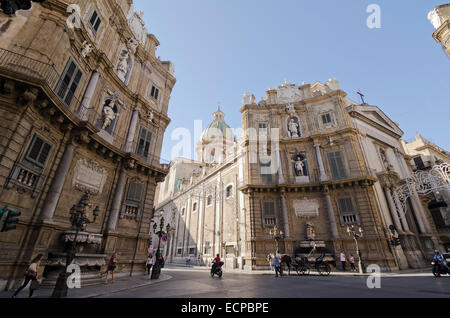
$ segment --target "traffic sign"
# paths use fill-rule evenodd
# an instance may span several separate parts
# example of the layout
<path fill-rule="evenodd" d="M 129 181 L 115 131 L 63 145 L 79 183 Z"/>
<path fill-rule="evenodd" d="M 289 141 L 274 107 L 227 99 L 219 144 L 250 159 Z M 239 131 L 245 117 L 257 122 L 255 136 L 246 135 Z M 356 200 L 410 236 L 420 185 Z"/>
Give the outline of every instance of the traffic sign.
<path fill-rule="evenodd" d="M 169 241 L 168 240 L 168 236 L 166 235 L 165 235 L 162 237 L 162 241 L 165 242 Z"/>

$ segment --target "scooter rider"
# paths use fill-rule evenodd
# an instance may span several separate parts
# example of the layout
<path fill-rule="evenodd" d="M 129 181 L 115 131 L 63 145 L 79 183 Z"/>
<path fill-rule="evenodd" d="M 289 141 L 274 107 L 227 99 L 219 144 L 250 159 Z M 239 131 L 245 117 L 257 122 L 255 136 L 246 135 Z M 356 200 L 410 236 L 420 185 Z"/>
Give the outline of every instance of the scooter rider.
<path fill-rule="evenodd" d="M 435 255 L 433 259 L 433 262 L 438 262 L 436 263 L 442 264 L 447 271 L 448 272 L 450 272 L 450 270 L 446 261 L 443 255 L 437 250 L 435 251 Z"/>
<path fill-rule="evenodd" d="M 212 273 L 215 273 L 217 266 L 220 266 L 221 264 L 221 259 L 219 254 L 218 253 L 215 259 L 214 258 L 212 269 Z"/>

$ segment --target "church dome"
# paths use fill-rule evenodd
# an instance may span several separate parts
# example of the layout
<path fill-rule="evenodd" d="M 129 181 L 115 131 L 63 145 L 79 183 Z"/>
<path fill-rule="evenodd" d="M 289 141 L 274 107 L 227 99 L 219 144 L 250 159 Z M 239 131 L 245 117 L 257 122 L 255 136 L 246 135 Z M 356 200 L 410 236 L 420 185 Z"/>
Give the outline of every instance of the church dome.
<path fill-rule="evenodd" d="M 235 140 L 235 136 L 230 126 L 227 125 L 224 120 L 225 115 L 220 109 L 220 105 L 217 111 L 213 115 L 213 120 L 211 124 L 205 129 L 201 137 L 201 141 L 205 141 L 207 142 L 212 141 L 218 138 L 222 138 L 233 141 Z"/>

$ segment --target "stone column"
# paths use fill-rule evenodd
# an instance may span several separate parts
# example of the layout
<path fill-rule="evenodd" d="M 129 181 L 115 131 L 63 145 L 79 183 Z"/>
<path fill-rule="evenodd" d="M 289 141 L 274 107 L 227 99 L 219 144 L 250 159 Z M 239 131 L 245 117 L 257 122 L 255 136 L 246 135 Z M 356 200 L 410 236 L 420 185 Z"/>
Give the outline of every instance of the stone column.
<path fill-rule="evenodd" d="M 394 224 L 399 234 L 403 234 L 403 228 L 405 231 L 409 231 L 409 229 L 402 227 L 396 206 L 391 195 L 390 196 L 391 192 L 389 188 L 384 187 L 383 190 L 389 206 Z"/>
<path fill-rule="evenodd" d="M 280 151 L 278 148 L 276 151 L 277 154 L 278 166 L 279 184 L 285 184 L 286 182 L 283 175 L 282 167 L 282 163 L 281 158 Z"/>
<path fill-rule="evenodd" d="M 132 117 L 129 128 L 127 137 L 125 153 L 129 153 L 133 152 L 133 144 L 137 128 L 139 117 L 139 110 L 135 109 L 132 115 Z"/>
<path fill-rule="evenodd" d="M 117 223 L 118 221 L 121 204 L 126 183 L 126 176 L 125 169 L 122 167 L 120 171 L 119 177 L 117 183 L 114 195 L 114 197 L 108 221 L 107 228 L 107 232 L 112 232 L 116 230 Z"/>
<path fill-rule="evenodd" d="M 215 237 L 215 250 L 214 255 L 219 254 L 221 254 L 221 244 L 220 237 L 221 233 L 220 229 L 221 229 L 220 225 L 221 217 L 221 204 L 223 199 L 222 195 L 222 186 L 221 177 L 219 174 L 218 180 L 216 197 L 215 226 L 214 225 L 215 231 L 214 235 Z"/>
<path fill-rule="evenodd" d="M 52 220 L 66 179 L 66 177 L 70 168 L 76 146 L 73 141 L 69 141 L 67 145 L 64 153 L 60 161 L 59 165 L 57 169 L 52 183 L 46 198 L 41 214 L 41 220 L 50 221 Z"/>
<path fill-rule="evenodd" d="M 416 192 L 410 198 L 412 206 L 416 216 L 422 233 L 425 234 L 430 234 L 432 233 L 430 225 L 427 219 L 421 202 Z"/>
<path fill-rule="evenodd" d="M 203 223 L 204 205 L 204 200 L 203 195 L 204 197 L 204 192 L 202 191 L 200 195 L 199 204 L 199 211 L 198 220 L 197 243 L 197 254 L 202 253 L 203 229 L 204 229 Z"/>
<path fill-rule="evenodd" d="M 290 233 L 288 215 L 287 208 L 286 197 L 284 191 L 283 191 L 281 195 L 281 204 L 283 219 L 283 227 L 285 235 L 287 238 L 290 237 Z"/>
<path fill-rule="evenodd" d="M 330 223 L 331 231 L 333 240 L 338 238 L 338 232 L 335 219 L 335 215 L 331 200 L 330 194 L 329 194 L 328 190 L 324 193 L 327 204 L 328 215 Z"/>
<path fill-rule="evenodd" d="M 188 202 L 186 212 L 186 220 L 184 240 L 184 256 L 189 256 L 189 242 L 190 226 L 191 206 L 191 195 L 189 195 L 188 198 Z"/>
<path fill-rule="evenodd" d="M 176 223 L 174 237 L 174 241 L 172 247 L 172 253 L 171 257 L 170 262 L 173 262 L 173 257 L 177 257 L 178 255 L 178 241 L 180 229 L 179 227 L 181 216 L 181 215 L 177 208 L 176 210 L 178 214 L 177 220 Z"/>
<path fill-rule="evenodd" d="M 321 147 L 319 144 L 315 144 L 314 147 L 315 147 L 317 159 L 319 167 L 320 175 L 320 181 L 327 181 L 328 179 L 325 170 L 321 153 Z"/>
<path fill-rule="evenodd" d="M 79 111 L 79 116 L 80 120 L 84 121 L 88 121 L 87 115 L 90 108 L 90 104 L 94 93 L 97 86 L 100 75 L 98 71 L 94 71 L 92 74 L 89 82 L 83 97 L 82 103 L 81 103 Z"/>

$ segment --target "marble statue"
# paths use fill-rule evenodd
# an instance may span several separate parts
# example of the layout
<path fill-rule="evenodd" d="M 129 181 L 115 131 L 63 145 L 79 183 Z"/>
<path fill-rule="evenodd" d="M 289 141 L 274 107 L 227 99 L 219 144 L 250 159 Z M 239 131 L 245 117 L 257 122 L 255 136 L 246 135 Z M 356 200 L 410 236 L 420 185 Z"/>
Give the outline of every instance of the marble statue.
<path fill-rule="evenodd" d="M 129 38 L 127 43 L 127 47 L 131 53 L 135 54 L 138 46 L 139 45 L 137 41 L 133 38 Z"/>
<path fill-rule="evenodd" d="M 303 159 L 302 161 L 300 156 L 298 156 L 295 162 L 295 171 L 298 177 L 299 176 L 305 176 L 305 164 Z"/>
<path fill-rule="evenodd" d="M 120 54 L 119 58 L 119 62 L 117 68 L 117 74 L 120 79 L 124 82 L 125 82 L 128 71 L 129 66 L 128 64 L 129 54 L 127 50 L 125 49 L 123 49 Z"/>
<path fill-rule="evenodd" d="M 116 118 L 116 114 L 111 106 L 111 100 L 108 100 L 105 104 L 104 108 L 103 109 L 103 123 L 102 130 L 106 130 L 113 122 Z"/>
<path fill-rule="evenodd" d="M 429 12 L 428 16 L 428 20 L 429 20 L 436 30 L 442 25 L 442 22 L 440 17 L 436 9 L 433 9 L 435 10 Z"/>
<path fill-rule="evenodd" d="M 147 119 L 149 123 L 153 123 L 154 118 L 154 114 L 150 109 L 147 114 Z"/>
<path fill-rule="evenodd" d="M 290 120 L 289 127 L 289 131 L 291 135 L 292 138 L 298 138 L 299 136 L 299 125 L 295 122 L 294 118 L 291 118 Z"/>
<path fill-rule="evenodd" d="M 314 226 L 315 225 L 311 222 L 307 222 L 306 225 L 306 239 L 310 241 L 315 241 L 316 237 Z"/>
<path fill-rule="evenodd" d="M 82 45 L 83 49 L 81 53 L 82 57 L 85 58 L 93 51 L 93 46 L 86 41 L 84 41 Z"/>
<path fill-rule="evenodd" d="M 251 105 L 255 103 L 255 97 L 254 95 L 250 93 L 246 93 L 246 95 L 245 93 L 242 99 L 242 106 L 249 105 Z"/>

